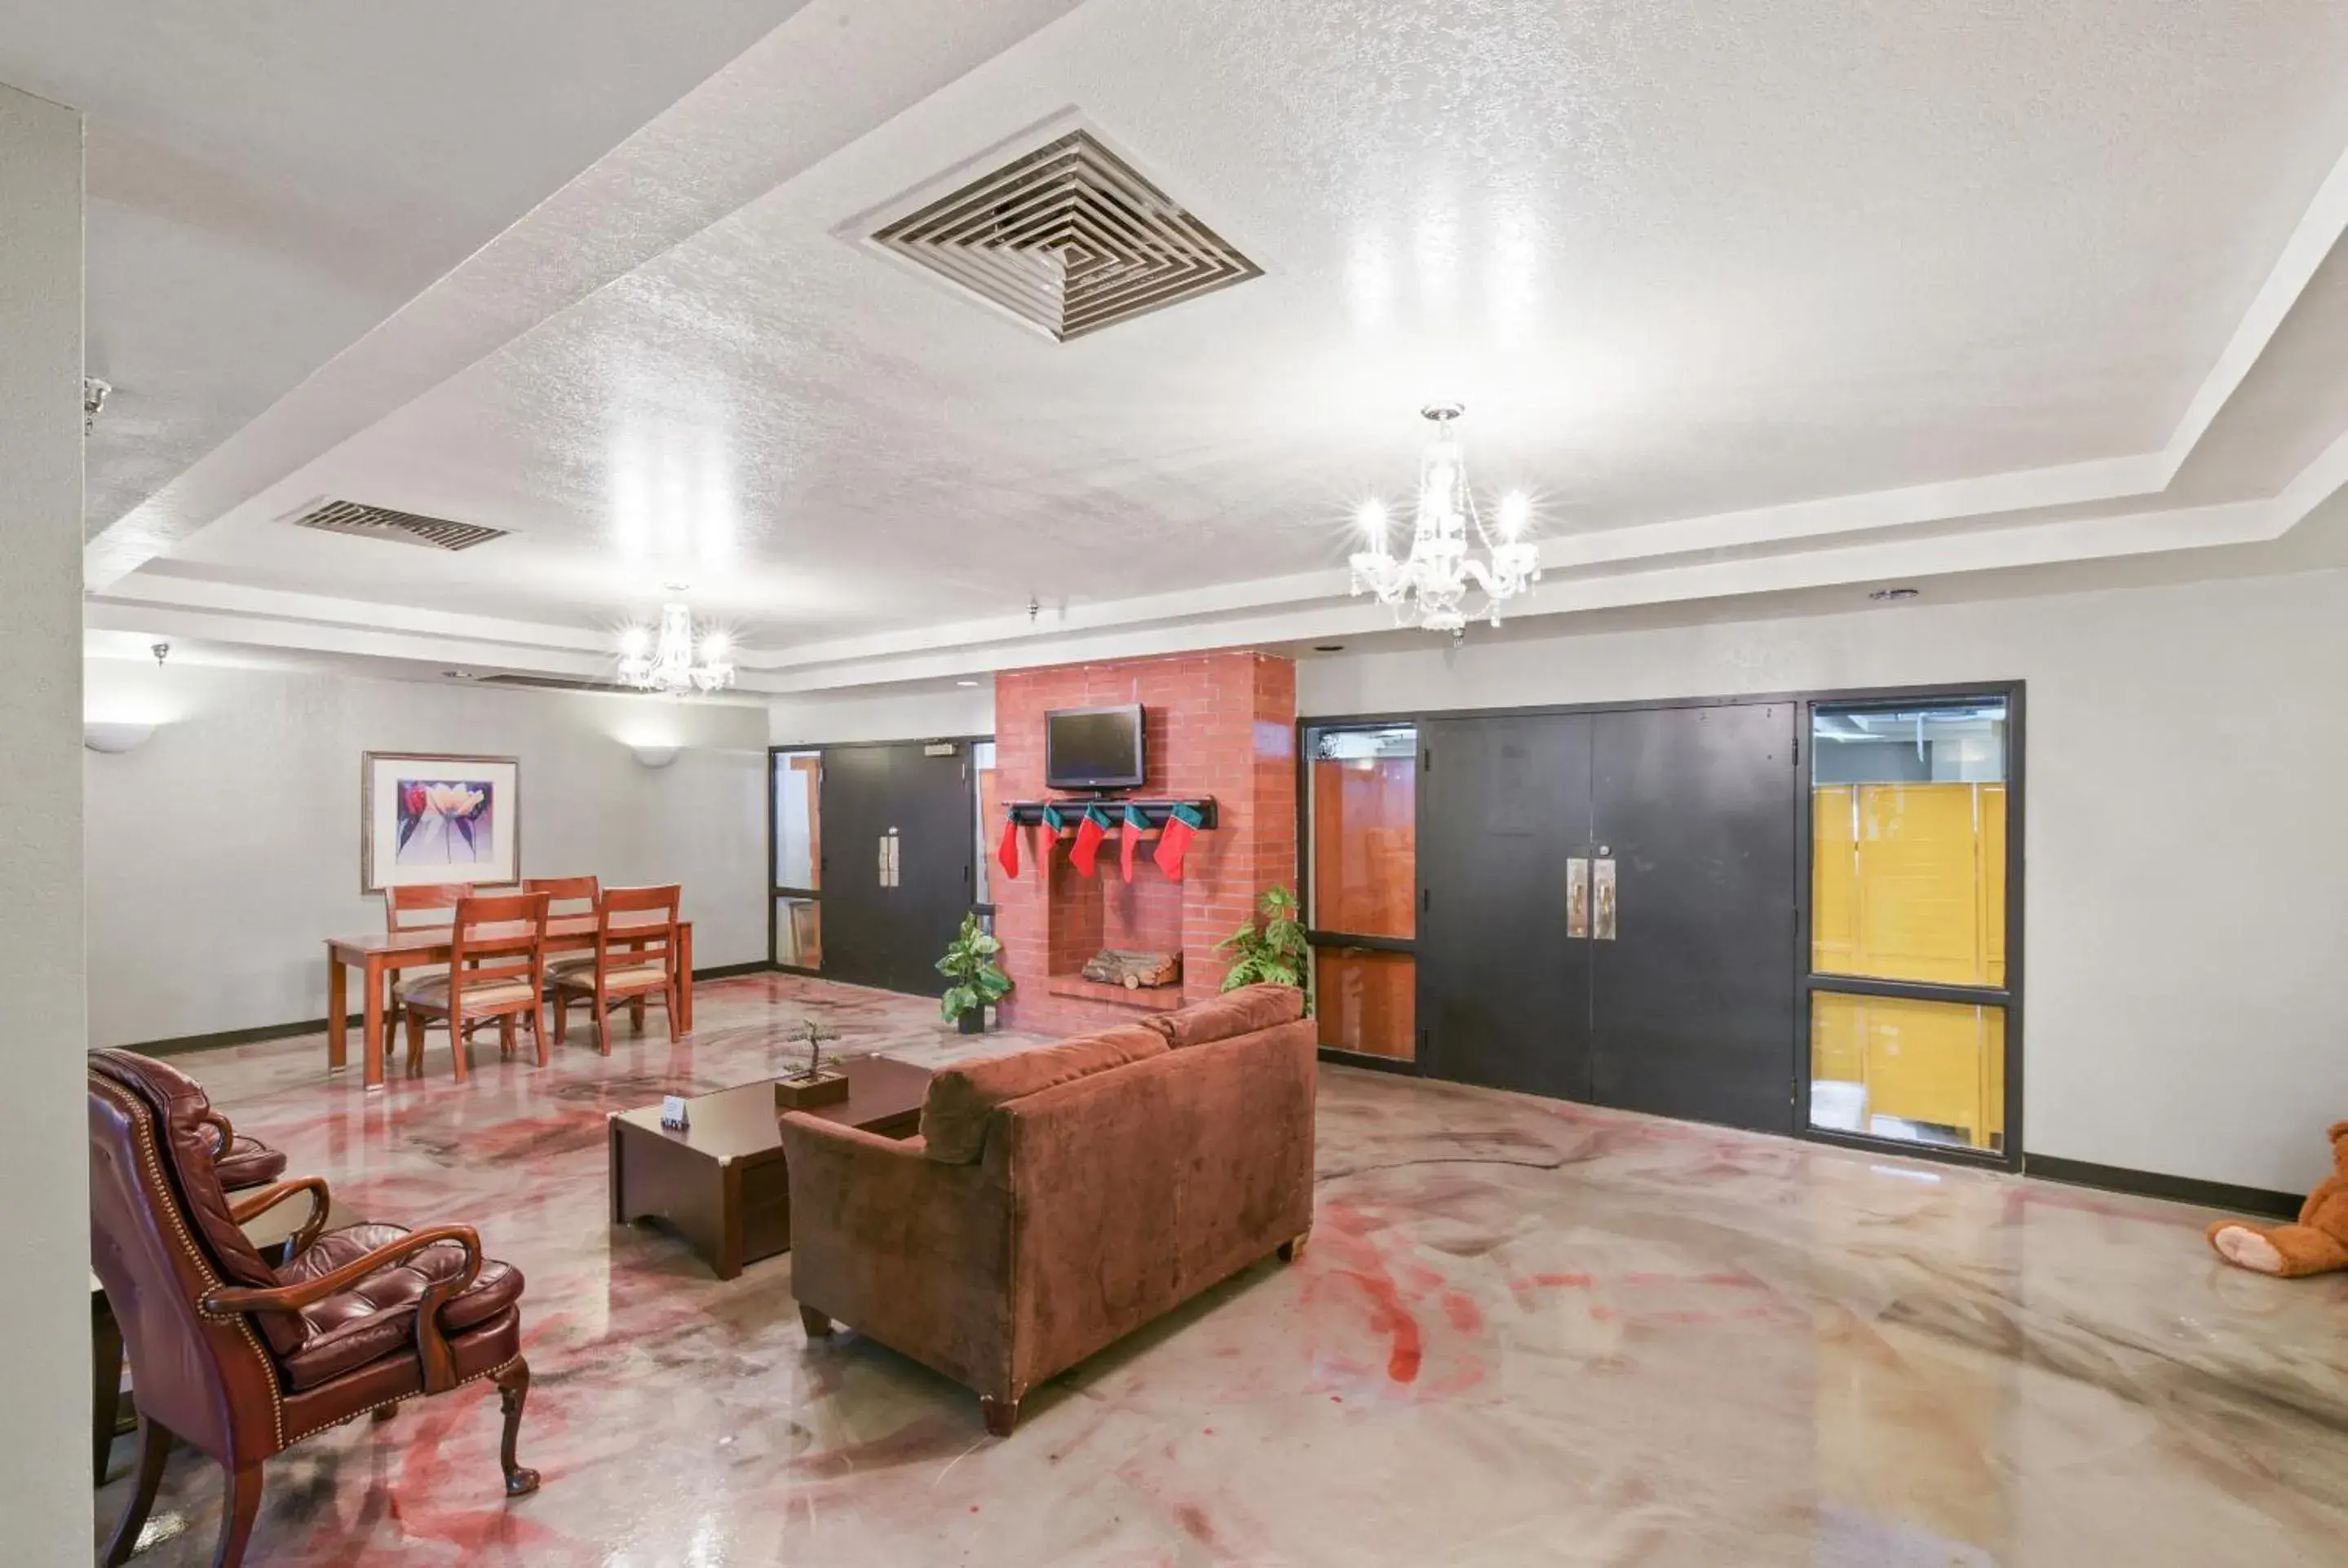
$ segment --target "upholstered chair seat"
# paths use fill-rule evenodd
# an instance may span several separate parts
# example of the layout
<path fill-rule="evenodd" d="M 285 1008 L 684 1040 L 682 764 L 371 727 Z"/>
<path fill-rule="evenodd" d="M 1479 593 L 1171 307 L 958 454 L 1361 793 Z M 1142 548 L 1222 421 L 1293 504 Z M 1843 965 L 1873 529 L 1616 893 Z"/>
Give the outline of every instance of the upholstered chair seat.
<path fill-rule="evenodd" d="M 366 1275 L 355 1284 L 300 1310 L 305 1337 L 300 1348 L 283 1358 L 293 1387 L 307 1389 L 384 1358 L 414 1352 L 416 1306 L 432 1286 L 461 1276 L 467 1259 L 462 1246 L 442 1241 Z M 364 1223 L 324 1235 L 288 1265 L 275 1271 L 282 1285 L 304 1285 L 401 1240 L 410 1233 L 404 1226 Z M 484 1259 L 477 1277 L 440 1308 L 439 1322 L 444 1332 L 457 1336 L 484 1324 L 513 1306 L 522 1295 L 524 1280 L 519 1269 L 495 1259 Z"/>
<path fill-rule="evenodd" d="M 468 987 L 465 999 L 469 1009 L 504 1006 L 533 1000 L 537 992 L 525 979 Z M 443 1011 L 448 1008 L 450 986 L 449 977 L 445 971 L 399 985 L 396 993 L 403 1005 L 418 1005 Z"/>

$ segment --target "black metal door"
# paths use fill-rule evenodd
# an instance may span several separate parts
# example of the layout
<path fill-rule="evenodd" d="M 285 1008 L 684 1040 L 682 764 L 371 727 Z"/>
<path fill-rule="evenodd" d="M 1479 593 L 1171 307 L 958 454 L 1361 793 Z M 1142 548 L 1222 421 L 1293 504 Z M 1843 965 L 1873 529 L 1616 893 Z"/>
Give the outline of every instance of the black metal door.
<path fill-rule="evenodd" d="M 1570 935 L 1570 871 L 1583 856 L 1590 825 L 1591 720 L 1585 714 L 1432 720 L 1423 724 L 1417 855 L 1421 905 L 1417 942 L 1418 1001 L 1426 1071 L 1455 1081 L 1581 1100 L 1591 1094 L 1589 940 Z"/>
<path fill-rule="evenodd" d="M 1796 706 L 1782 703 L 1653 709 L 1597 714 L 1592 721 L 1591 852 L 1600 890 L 1591 953 L 1593 1099 L 1601 1104 L 1769 1132 L 1793 1132 L 1797 798 L 1794 751 Z M 1603 888 L 1611 866 L 1612 909 Z"/>
<path fill-rule="evenodd" d="M 829 748 L 824 754 L 821 789 L 823 976 L 842 981 L 926 995 L 942 994 L 944 982 L 933 967 L 970 905 L 974 837 L 972 786 L 967 775 L 967 747 L 957 743 L 950 754 L 929 755 L 918 743 Z"/>

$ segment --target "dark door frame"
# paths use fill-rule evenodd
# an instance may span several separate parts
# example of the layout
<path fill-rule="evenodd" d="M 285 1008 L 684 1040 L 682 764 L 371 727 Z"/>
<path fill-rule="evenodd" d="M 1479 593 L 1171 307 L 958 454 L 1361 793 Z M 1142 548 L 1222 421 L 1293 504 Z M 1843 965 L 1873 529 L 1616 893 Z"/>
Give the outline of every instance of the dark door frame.
<path fill-rule="evenodd" d="M 1311 830 L 1311 760 L 1307 743 L 1313 733 L 1387 729 L 1407 724 L 1414 730 L 1414 751 L 1423 770 L 1425 754 L 1420 715 L 1385 719 L 1297 720 L 1294 741 L 1300 917 L 1314 957 L 1317 981 L 1317 952 L 1324 948 L 1406 954 L 1417 962 L 1416 916 L 1413 919 L 1414 937 L 1363 936 L 1320 928 L 1314 918 Z M 1402 1059 L 1322 1045 L 1319 1049 L 1321 1059 L 1407 1076 L 1426 1076 L 1426 1033 L 1414 996 L 1413 1056 Z M 1425 826 L 1424 792 L 1414 787 L 1414 845 L 1423 837 Z"/>
<path fill-rule="evenodd" d="M 1797 874 L 1793 953 L 1798 999 L 1787 1062 L 1795 1100 L 1797 1138 L 1941 1163 L 2019 1172 L 2024 1168 L 2026 839 L 2026 681 L 2018 678 L 1902 686 L 1815 689 L 1728 695 L 1302 716 L 1296 721 L 1298 879 L 1308 937 L 1314 944 L 1416 952 L 1416 943 L 1320 931 L 1312 920 L 1309 733 L 1415 725 L 1437 718 L 1565 715 L 1646 710 L 1790 703 L 1797 709 Z M 1897 702 L 1929 702 L 2000 697 L 2007 702 L 2006 983 L 2003 988 L 1966 987 L 1812 975 L 1809 966 L 1812 894 L 1812 732 L 1817 710 Z M 1810 1124 L 1809 998 L 1813 990 L 1972 1002 L 2004 1009 L 2004 1148 L 1987 1151 L 1910 1143 L 1815 1128 Z M 1424 1077 L 1423 1061 L 1404 1062 L 1323 1046 L 1323 1060 Z"/>
<path fill-rule="evenodd" d="M 819 886 L 810 889 L 780 886 L 776 874 L 779 849 L 777 819 L 776 761 L 780 755 L 817 753 L 820 769 L 823 758 L 832 752 L 898 746 L 952 743 L 967 749 L 981 743 L 994 743 L 994 734 L 950 735 L 878 741 L 776 744 L 767 746 L 766 828 L 768 874 L 767 967 L 773 971 L 822 978 L 822 968 L 774 962 L 778 929 L 778 904 L 786 898 L 810 901 L 819 907 L 819 944 L 821 939 L 821 873 L 819 860 L 815 868 Z M 971 799 L 970 835 L 975 855 L 977 845 L 976 797 L 974 788 Z"/>

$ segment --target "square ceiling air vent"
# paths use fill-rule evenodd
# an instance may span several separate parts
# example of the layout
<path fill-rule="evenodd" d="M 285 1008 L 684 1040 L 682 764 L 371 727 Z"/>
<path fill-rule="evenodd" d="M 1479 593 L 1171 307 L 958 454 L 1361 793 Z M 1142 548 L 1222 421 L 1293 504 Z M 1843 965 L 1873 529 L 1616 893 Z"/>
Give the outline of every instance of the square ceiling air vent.
<path fill-rule="evenodd" d="M 1262 274 L 1260 268 L 1086 132 L 1076 129 L 877 230 L 872 240 L 1063 342 Z"/>
<path fill-rule="evenodd" d="M 357 503 L 328 499 L 293 519 L 294 526 L 324 531 L 420 546 L 451 551 L 461 551 L 506 536 L 509 530 L 434 518 Z"/>

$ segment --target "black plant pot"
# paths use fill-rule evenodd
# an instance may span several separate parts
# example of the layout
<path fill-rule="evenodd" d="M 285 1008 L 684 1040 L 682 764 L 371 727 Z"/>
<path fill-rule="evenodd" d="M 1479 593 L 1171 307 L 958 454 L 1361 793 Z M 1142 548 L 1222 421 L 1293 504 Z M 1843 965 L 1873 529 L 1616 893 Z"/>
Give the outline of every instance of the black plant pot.
<path fill-rule="evenodd" d="M 967 1009 L 959 1014 L 957 1020 L 958 1032 L 966 1035 L 976 1035 L 985 1033 L 985 1020 L 984 1009 L 981 1007 Z"/>

